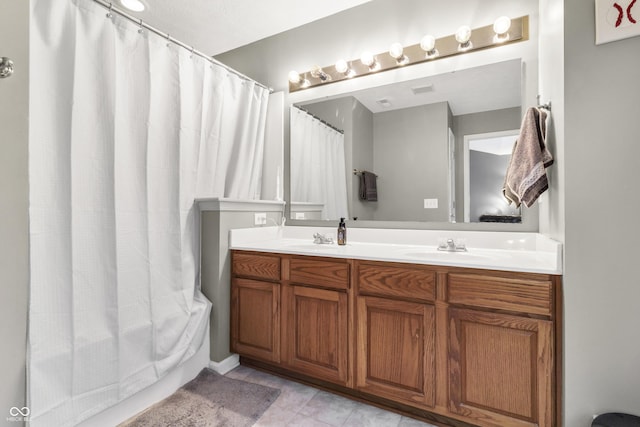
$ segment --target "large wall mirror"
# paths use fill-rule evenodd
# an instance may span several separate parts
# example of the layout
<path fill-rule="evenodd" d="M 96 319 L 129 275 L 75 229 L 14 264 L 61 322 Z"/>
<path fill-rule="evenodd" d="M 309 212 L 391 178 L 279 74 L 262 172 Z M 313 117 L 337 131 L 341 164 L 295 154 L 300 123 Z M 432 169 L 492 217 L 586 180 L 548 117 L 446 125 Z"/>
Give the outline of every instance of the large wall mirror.
<path fill-rule="evenodd" d="M 521 122 L 523 101 L 523 64 L 519 58 L 356 91 L 297 103 L 291 107 L 290 118 L 291 191 L 290 216 L 297 220 L 336 220 L 346 216 L 350 221 L 455 223 L 470 222 L 519 224 L 525 213 L 507 204 L 502 196 L 502 182 L 510 154 Z"/>

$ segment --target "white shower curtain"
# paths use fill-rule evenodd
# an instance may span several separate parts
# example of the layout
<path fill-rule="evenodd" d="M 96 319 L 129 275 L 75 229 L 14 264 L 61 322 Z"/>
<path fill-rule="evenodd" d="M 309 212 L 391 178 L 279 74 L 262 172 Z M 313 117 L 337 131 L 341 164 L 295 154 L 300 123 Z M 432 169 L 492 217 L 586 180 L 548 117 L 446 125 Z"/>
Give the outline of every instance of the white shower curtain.
<path fill-rule="evenodd" d="M 306 112 L 292 106 L 290 115 L 291 198 L 292 202 L 307 202 L 323 204 L 322 219 L 329 220 L 335 220 L 342 217 L 349 218 L 347 197 L 344 135 L 328 126 Z"/>
<path fill-rule="evenodd" d="M 30 71 L 30 232 L 31 266 L 28 351 L 28 402 L 32 426 L 71 426 L 147 387 L 193 355 L 201 345 L 207 330 L 210 305 L 199 289 L 199 261 L 198 212 L 193 198 L 209 196 L 259 199 L 264 129 L 268 91 L 196 56 L 144 30 L 116 15 L 107 19 L 105 9 L 90 0 L 32 0 Z"/>

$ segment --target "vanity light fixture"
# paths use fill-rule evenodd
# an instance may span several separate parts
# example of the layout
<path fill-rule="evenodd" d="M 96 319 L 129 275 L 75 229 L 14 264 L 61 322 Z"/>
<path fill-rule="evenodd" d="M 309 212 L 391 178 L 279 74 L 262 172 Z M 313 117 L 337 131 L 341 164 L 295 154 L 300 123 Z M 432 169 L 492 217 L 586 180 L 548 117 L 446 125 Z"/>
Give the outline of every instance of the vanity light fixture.
<path fill-rule="evenodd" d="M 497 18 L 493 25 L 493 29 L 495 33 L 494 40 L 495 43 L 502 43 L 509 40 L 509 30 L 511 26 L 511 19 L 506 16 L 502 16 Z"/>
<path fill-rule="evenodd" d="M 126 8 L 134 12 L 141 12 L 145 10 L 145 5 L 142 1 L 138 0 L 119 0 L 121 5 Z"/>
<path fill-rule="evenodd" d="M 395 42 L 387 52 L 380 52 L 376 53 L 364 52 L 359 59 L 345 60 L 341 59 L 332 65 L 322 67 L 316 66 L 304 73 L 290 72 L 289 77 L 289 93 L 321 85 L 364 76 L 380 71 L 386 71 L 398 68 L 404 65 L 408 66 L 434 60 L 438 60 L 452 56 L 471 53 L 480 50 L 494 48 L 510 44 L 529 40 L 529 16 L 522 16 L 517 18 L 500 17 L 492 24 L 472 29 L 468 26 L 462 26 L 453 34 L 437 37 L 427 34 L 416 44 L 405 46 Z"/>
<path fill-rule="evenodd" d="M 420 48 L 426 52 L 425 59 L 433 59 L 437 57 L 439 53 L 435 46 L 436 40 L 434 36 L 430 35 L 425 35 L 422 39 L 420 43 Z"/>
<path fill-rule="evenodd" d="M 396 60 L 397 65 L 406 65 L 409 61 L 408 56 L 403 53 L 403 46 L 399 43 L 393 43 L 390 47 L 389 51 L 389 55 Z"/>
<path fill-rule="evenodd" d="M 360 61 L 366 66 L 369 68 L 369 71 L 376 71 L 380 69 L 380 65 L 376 58 L 371 52 L 367 51 L 366 51 L 361 54 L 361 56 Z"/>
<path fill-rule="evenodd" d="M 472 29 L 468 26 L 462 26 L 458 28 L 455 34 L 455 39 L 459 44 L 457 49 L 461 52 L 465 52 L 471 49 L 473 45 L 470 39 L 471 39 Z"/>
<path fill-rule="evenodd" d="M 345 60 L 341 59 L 339 59 L 335 64 L 335 71 L 343 75 L 347 78 L 350 78 L 356 75 L 352 68 L 350 68 L 348 64 Z"/>

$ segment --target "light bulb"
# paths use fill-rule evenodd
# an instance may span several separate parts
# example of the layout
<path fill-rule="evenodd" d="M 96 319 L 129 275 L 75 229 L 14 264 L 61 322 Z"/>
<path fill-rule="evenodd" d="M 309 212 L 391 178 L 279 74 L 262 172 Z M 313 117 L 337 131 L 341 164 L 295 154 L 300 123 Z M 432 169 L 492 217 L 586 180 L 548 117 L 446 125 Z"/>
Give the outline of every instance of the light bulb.
<path fill-rule="evenodd" d="M 310 70 L 310 72 L 311 76 L 319 79 L 323 82 L 330 80 L 331 80 L 331 76 L 328 75 L 320 66 L 316 65 Z"/>
<path fill-rule="evenodd" d="M 471 36 L 471 31 L 470 27 L 466 26 L 462 26 L 455 32 L 455 37 L 459 44 L 458 51 L 463 52 L 467 51 L 472 48 L 472 44 L 470 40 Z"/>
<path fill-rule="evenodd" d="M 399 43 L 393 43 L 390 47 L 389 52 L 390 56 L 397 60 L 401 58 L 403 55 L 403 46 Z"/>
<path fill-rule="evenodd" d="M 420 47 L 425 51 L 427 52 L 432 51 L 435 47 L 435 38 L 431 35 L 425 35 L 422 39 L 420 43 Z"/>
<path fill-rule="evenodd" d="M 396 59 L 396 63 L 399 65 L 405 65 L 409 62 L 409 58 L 405 55 L 403 53 L 403 46 L 399 43 L 393 43 L 390 47 L 389 51 L 389 55 L 395 59 Z"/>
<path fill-rule="evenodd" d="M 122 5 L 122 6 L 132 11 L 137 12 L 141 12 L 145 10 L 145 5 L 139 0 L 119 0 Z"/>
<path fill-rule="evenodd" d="M 497 18 L 493 25 L 493 29 L 495 33 L 494 40 L 495 43 L 501 43 L 507 41 L 509 38 L 509 34 L 508 32 L 510 28 L 511 24 L 511 19 L 506 16 L 502 16 Z"/>
<path fill-rule="evenodd" d="M 366 51 L 362 53 L 360 61 L 365 65 L 368 66 L 370 71 L 375 71 L 379 69 L 380 65 L 375 56 L 371 53 L 367 51 Z"/>
<path fill-rule="evenodd" d="M 367 51 L 363 52 L 360 59 L 363 64 L 369 67 L 373 66 L 375 62 L 375 58 L 373 54 L 370 52 Z"/>
<path fill-rule="evenodd" d="M 336 71 L 343 74 L 347 72 L 349 68 L 347 63 L 345 60 L 341 59 L 337 61 L 336 60 L 335 67 Z"/>
<path fill-rule="evenodd" d="M 470 27 L 466 26 L 462 26 L 456 31 L 455 36 L 456 40 L 461 44 L 466 44 L 470 39 L 471 35 L 471 31 Z"/>
<path fill-rule="evenodd" d="M 290 83 L 296 84 L 300 83 L 301 79 L 301 78 L 300 74 L 296 71 L 295 70 L 291 70 L 288 75 L 288 79 Z"/>
<path fill-rule="evenodd" d="M 355 76 L 355 73 L 353 69 L 351 69 L 346 61 L 342 59 L 341 59 L 337 61 L 336 60 L 335 66 L 336 72 L 343 74 L 346 78 L 351 78 Z"/>
<path fill-rule="evenodd" d="M 422 39 L 420 43 L 421 48 L 426 52 L 426 59 L 432 59 L 438 56 L 439 54 L 438 50 L 435 48 L 436 40 L 432 35 L 425 35 Z"/>
<path fill-rule="evenodd" d="M 511 20 L 509 17 L 505 16 L 500 16 L 502 17 L 497 18 L 493 26 L 494 31 L 496 34 L 501 36 L 506 34 L 509 30 L 511 25 Z"/>

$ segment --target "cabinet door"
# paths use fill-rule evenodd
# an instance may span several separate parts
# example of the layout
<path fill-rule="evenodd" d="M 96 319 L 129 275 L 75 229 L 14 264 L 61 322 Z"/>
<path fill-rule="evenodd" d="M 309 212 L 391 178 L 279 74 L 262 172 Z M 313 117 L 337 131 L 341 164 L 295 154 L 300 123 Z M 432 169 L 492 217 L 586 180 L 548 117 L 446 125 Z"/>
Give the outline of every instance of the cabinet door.
<path fill-rule="evenodd" d="M 249 356 L 273 362 L 280 362 L 280 311 L 279 307 L 280 295 L 280 284 L 238 278 L 234 278 L 232 282 L 231 315 L 231 351 L 244 356 Z"/>
<path fill-rule="evenodd" d="M 297 371 L 320 379 L 346 386 L 348 380 L 347 367 L 348 313 L 347 296 L 346 292 L 299 286 L 285 286 L 283 304 L 285 308 L 285 317 L 283 327 L 286 338 L 283 348 L 286 364 Z"/>
<path fill-rule="evenodd" d="M 552 325 L 549 321 L 462 309 L 451 309 L 449 314 L 450 324 L 449 360 L 450 364 L 450 411 L 471 418 L 473 422 L 483 426 L 538 426 L 551 427 L 553 418 L 551 401 L 552 391 L 552 361 L 553 354 Z"/>
<path fill-rule="evenodd" d="M 434 320 L 434 307 L 427 304 L 392 300 L 366 296 L 360 296 L 357 303 L 357 388 L 362 391 L 421 408 L 434 406 L 435 371 L 434 360 L 435 351 L 434 344 L 435 325 Z"/>

